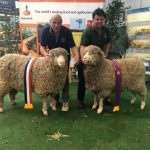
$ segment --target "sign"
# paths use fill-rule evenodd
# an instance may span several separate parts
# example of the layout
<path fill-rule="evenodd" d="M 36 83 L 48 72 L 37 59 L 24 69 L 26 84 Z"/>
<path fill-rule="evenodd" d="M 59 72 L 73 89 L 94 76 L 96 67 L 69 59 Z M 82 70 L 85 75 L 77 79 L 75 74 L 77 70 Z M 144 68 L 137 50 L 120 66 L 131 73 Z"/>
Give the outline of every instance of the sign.
<path fill-rule="evenodd" d="M 0 21 L 9 21 L 10 19 L 10 17 L 8 16 L 0 16 Z"/>
<path fill-rule="evenodd" d="M 127 19 L 128 31 L 128 35 L 130 43 L 130 46 L 128 50 L 127 51 L 126 57 L 137 57 L 141 58 L 150 57 L 150 7 L 144 7 L 146 8 L 132 9 L 127 11 Z"/>
<path fill-rule="evenodd" d="M 129 10 L 127 12 L 127 20 L 128 24 L 131 23 L 135 22 L 150 21 L 150 7 L 147 7 L 143 8 Z"/>
<path fill-rule="evenodd" d="M 92 22 L 92 15 L 93 11 L 99 7 L 99 8 L 103 8 L 105 0 L 19 0 L 19 16 L 21 35 L 22 46 L 22 51 L 30 50 L 38 51 L 39 53 L 42 30 L 45 26 L 49 25 L 49 22 L 52 15 L 56 14 L 60 14 L 63 20 L 63 25 L 69 28 L 70 28 L 73 33 L 74 41 L 75 39 L 76 46 L 79 46 L 80 40 L 81 35 L 83 30 Z"/>
<path fill-rule="evenodd" d="M 0 10 L 9 11 L 13 11 L 11 10 L 15 9 L 15 0 L 0 0 Z"/>
<path fill-rule="evenodd" d="M 83 30 L 87 21 L 92 19 L 92 13 L 97 7 L 103 8 L 103 4 L 104 4 L 102 0 L 73 0 L 75 1 L 64 0 L 60 2 L 60 0 L 36 0 L 25 0 L 21 0 L 20 2 L 19 0 L 20 19 L 20 23 L 23 24 L 36 24 L 40 22 L 45 22 L 45 23 L 49 22 L 50 17 L 55 14 L 59 14 L 62 16 L 63 20 L 63 24 L 66 24 L 70 26 L 74 29 L 78 28 Z"/>

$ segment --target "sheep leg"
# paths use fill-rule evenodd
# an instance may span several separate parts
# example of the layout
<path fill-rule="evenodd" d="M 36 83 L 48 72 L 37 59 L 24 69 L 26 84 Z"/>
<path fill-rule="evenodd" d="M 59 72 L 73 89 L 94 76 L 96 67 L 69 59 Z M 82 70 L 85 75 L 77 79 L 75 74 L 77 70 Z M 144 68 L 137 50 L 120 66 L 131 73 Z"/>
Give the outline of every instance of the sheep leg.
<path fill-rule="evenodd" d="M 8 88 L 7 83 L 3 80 L 1 78 L 3 77 L 0 76 L 0 112 L 4 112 L 4 107 L 3 109 L 4 105 L 4 97 L 8 92 Z"/>
<path fill-rule="evenodd" d="M 94 103 L 92 107 L 93 110 L 96 109 L 96 108 L 98 104 L 97 105 L 98 97 L 95 93 L 94 98 Z"/>
<path fill-rule="evenodd" d="M 100 114 L 102 112 L 103 108 L 103 104 L 104 98 L 100 98 L 99 103 L 99 108 L 97 109 L 97 113 Z"/>
<path fill-rule="evenodd" d="M 142 111 L 145 107 L 146 103 L 146 97 L 145 96 L 141 96 L 142 99 L 140 108 Z"/>
<path fill-rule="evenodd" d="M 48 112 L 47 103 L 47 97 L 44 97 L 43 100 L 43 105 L 42 109 L 43 115 L 48 116 Z"/>
<path fill-rule="evenodd" d="M 50 106 L 52 110 L 53 111 L 57 111 L 56 105 L 57 105 L 55 97 L 57 96 L 51 96 L 51 99 Z"/>
<path fill-rule="evenodd" d="M 147 89 L 145 85 L 144 90 L 142 95 L 141 93 L 141 104 L 140 109 L 143 110 L 145 108 L 146 102 Z"/>
<path fill-rule="evenodd" d="M 4 100 L 1 96 L 0 99 L 0 113 L 3 112 L 4 112 L 3 106 Z"/>
<path fill-rule="evenodd" d="M 16 102 L 15 102 L 17 91 L 15 90 L 13 90 L 9 92 L 9 97 L 11 105 L 16 105 Z"/>
<path fill-rule="evenodd" d="M 69 103 L 67 102 L 63 102 L 62 106 L 62 110 L 63 112 L 67 112 L 69 109 Z"/>
<path fill-rule="evenodd" d="M 134 93 L 131 100 L 131 104 L 134 104 L 136 100 L 135 94 Z"/>

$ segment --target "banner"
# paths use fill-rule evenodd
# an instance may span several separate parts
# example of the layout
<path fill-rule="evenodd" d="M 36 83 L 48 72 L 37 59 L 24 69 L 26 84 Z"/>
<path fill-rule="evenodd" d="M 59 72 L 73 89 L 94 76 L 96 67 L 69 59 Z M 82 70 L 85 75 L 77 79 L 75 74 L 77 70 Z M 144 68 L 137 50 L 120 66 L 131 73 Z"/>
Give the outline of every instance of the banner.
<path fill-rule="evenodd" d="M 15 0 L 0 0 L 0 12 L 3 11 L 13 11 L 11 10 L 15 9 Z"/>
<path fill-rule="evenodd" d="M 80 39 L 81 35 L 81 33 L 87 26 L 87 25 L 91 24 L 92 20 L 92 14 L 95 9 L 99 7 L 99 8 L 103 8 L 104 2 L 104 0 L 20 0 L 19 3 L 20 19 L 20 23 L 22 38 L 23 44 L 22 48 L 27 49 L 27 42 L 29 42 L 29 40 L 33 41 L 35 37 L 37 43 L 40 43 L 41 34 L 42 30 L 45 26 L 49 24 L 49 21 L 52 15 L 56 14 L 60 14 L 62 17 L 63 21 L 63 25 L 64 25 L 69 28 L 73 31 L 73 35 L 77 46 L 79 46 Z M 31 49 L 35 49 L 39 50 L 39 44 L 35 44 Z"/>
<path fill-rule="evenodd" d="M 127 57 L 138 57 L 142 58 L 146 57 L 150 57 L 150 7 L 144 7 L 146 8 L 132 9 L 127 11 L 127 16 L 128 30 L 128 34 L 130 42 L 130 46 L 128 50 L 127 51 Z"/>

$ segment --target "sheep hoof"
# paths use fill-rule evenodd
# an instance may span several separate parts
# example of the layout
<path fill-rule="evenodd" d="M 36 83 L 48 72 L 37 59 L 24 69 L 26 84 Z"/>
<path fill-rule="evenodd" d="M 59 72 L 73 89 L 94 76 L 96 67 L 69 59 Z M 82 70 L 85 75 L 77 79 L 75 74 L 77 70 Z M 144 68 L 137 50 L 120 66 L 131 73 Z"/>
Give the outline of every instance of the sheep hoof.
<path fill-rule="evenodd" d="M 134 104 L 135 103 L 135 99 L 131 99 L 131 104 Z"/>
<path fill-rule="evenodd" d="M 18 104 L 14 101 L 15 102 L 11 102 L 11 105 L 15 105 Z"/>
<path fill-rule="evenodd" d="M 2 108 L 0 108 L 0 113 L 4 112 L 4 109 Z"/>
<path fill-rule="evenodd" d="M 58 108 L 54 107 L 51 106 L 52 111 L 57 111 L 57 109 Z"/>
<path fill-rule="evenodd" d="M 65 112 L 67 112 L 69 110 L 69 106 L 68 102 L 64 102 L 62 107 L 62 111 Z"/>
<path fill-rule="evenodd" d="M 103 108 L 99 108 L 97 111 L 97 114 L 100 114 L 102 112 Z"/>
<path fill-rule="evenodd" d="M 56 106 L 52 103 L 50 103 L 50 108 L 51 106 L 52 111 L 57 111 L 57 110 Z"/>
<path fill-rule="evenodd" d="M 92 110 L 96 109 L 97 105 L 93 105 L 92 108 Z"/>
<path fill-rule="evenodd" d="M 142 111 L 145 107 L 145 102 L 142 102 L 140 108 Z"/>
<path fill-rule="evenodd" d="M 48 116 L 48 111 L 44 110 L 42 110 L 44 116 Z"/>
<path fill-rule="evenodd" d="M 68 108 L 64 108 L 63 106 L 62 111 L 64 112 L 66 112 L 70 109 Z"/>

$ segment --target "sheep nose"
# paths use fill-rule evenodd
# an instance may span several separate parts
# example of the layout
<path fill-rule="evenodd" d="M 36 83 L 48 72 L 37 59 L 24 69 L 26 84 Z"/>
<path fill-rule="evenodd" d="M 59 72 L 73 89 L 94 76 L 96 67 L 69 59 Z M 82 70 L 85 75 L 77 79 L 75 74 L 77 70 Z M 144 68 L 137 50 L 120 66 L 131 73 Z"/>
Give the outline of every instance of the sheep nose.
<path fill-rule="evenodd" d="M 85 55 L 83 58 L 84 59 L 86 59 Z"/>
<path fill-rule="evenodd" d="M 60 67 L 64 67 L 65 65 L 65 61 L 64 60 L 60 62 L 59 65 Z"/>
<path fill-rule="evenodd" d="M 85 55 L 83 58 L 83 61 L 86 61 L 87 59 L 87 57 Z"/>
<path fill-rule="evenodd" d="M 60 67 L 64 67 L 65 65 L 65 60 L 63 56 L 59 56 L 58 59 L 58 64 Z"/>
<path fill-rule="evenodd" d="M 88 51 L 83 57 L 83 61 L 86 61 L 89 54 L 88 55 Z"/>

